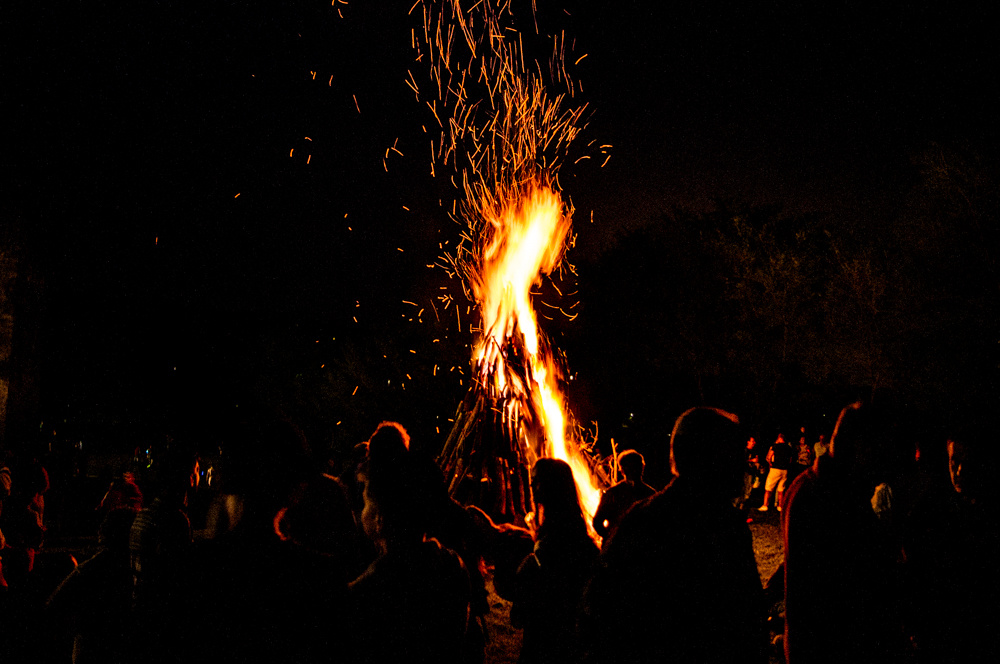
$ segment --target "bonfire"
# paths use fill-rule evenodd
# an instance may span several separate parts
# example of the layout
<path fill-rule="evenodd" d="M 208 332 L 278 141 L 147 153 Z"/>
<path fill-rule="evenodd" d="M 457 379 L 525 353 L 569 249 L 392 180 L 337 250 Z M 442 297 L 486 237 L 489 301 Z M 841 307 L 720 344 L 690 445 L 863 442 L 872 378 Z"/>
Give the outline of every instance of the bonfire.
<path fill-rule="evenodd" d="M 452 492 L 509 518 L 523 517 L 531 507 L 528 469 L 539 457 L 560 458 L 571 466 L 584 509 L 590 516 L 595 512 L 607 480 L 566 403 L 562 389 L 564 366 L 538 326 L 531 290 L 554 271 L 565 268 L 564 255 L 571 240 L 572 205 L 562 199 L 557 176 L 574 139 L 584 127 L 585 105 L 572 105 L 577 88 L 566 64 L 571 47 L 563 32 L 547 39 L 536 33 L 534 42 L 548 40 L 552 50 L 545 65 L 526 56 L 525 40 L 517 28 L 508 2 L 484 0 L 464 9 L 460 0 L 425 1 L 421 6 L 423 25 L 412 36 L 418 62 L 429 67 L 433 100 L 424 100 L 441 130 L 439 139 L 432 140 L 432 175 L 452 168 L 451 182 L 462 182 L 454 217 L 465 228 L 457 250 L 444 257 L 450 270 L 461 276 L 468 296 L 476 303 L 481 323 L 472 356 L 474 381 L 439 458 Z M 420 100 L 421 93 L 411 72 L 408 83 Z"/>

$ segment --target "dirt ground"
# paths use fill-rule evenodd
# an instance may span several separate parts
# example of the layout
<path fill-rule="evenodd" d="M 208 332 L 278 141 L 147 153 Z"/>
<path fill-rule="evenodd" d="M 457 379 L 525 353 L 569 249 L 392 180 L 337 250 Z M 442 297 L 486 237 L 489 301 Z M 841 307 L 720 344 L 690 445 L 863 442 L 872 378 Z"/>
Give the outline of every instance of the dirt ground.
<path fill-rule="evenodd" d="M 522 632 L 510 626 L 509 617 L 511 603 L 496 595 L 493 589 L 492 581 L 488 579 L 488 588 L 492 610 L 487 617 L 487 627 L 489 634 L 485 660 L 487 664 L 512 664 L 517 662 L 521 646 Z M 753 539 L 753 546 L 762 584 L 765 584 L 783 560 L 783 544 L 780 526 L 780 514 L 773 510 L 765 513 L 754 513 L 754 523 L 749 524 Z M 776 664 L 781 662 L 776 653 L 772 653 L 771 662 Z M 781 607 L 771 607 L 773 612 Z"/>

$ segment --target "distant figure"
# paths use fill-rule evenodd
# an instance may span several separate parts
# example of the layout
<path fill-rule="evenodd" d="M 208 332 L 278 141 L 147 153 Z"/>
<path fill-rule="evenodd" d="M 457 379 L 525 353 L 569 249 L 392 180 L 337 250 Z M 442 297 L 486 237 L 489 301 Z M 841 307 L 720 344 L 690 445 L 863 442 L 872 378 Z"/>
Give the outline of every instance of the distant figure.
<path fill-rule="evenodd" d="M 133 472 L 124 472 L 121 477 L 112 481 L 98 508 L 103 516 L 117 509 L 126 508 L 137 512 L 143 508 L 143 495 L 136 482 Z"/>
<path fill-rule="evenodd" d="M 762 504 L 757 510 L 762 511 L 768 511 L 771 494 L 777 489 L 775 503 L 778 511 L 782 511 L 782 500 L 792 459 L 794 453 L 791 447 L 785 440 L 783 435 L 779 434 L 777 439 L 768 452 L 766 459 L 770 465 L 765 485 L 765 491 Z"/>
<path fill-rule="evenodd" d="M 0 480 L 5 486 L 8 478 L 10 482 L 9 496 L 2 500 L 2 511 L 0 515 L 0 532 L 5 543 L 5 548 L 2 555 L 2 573 L 11 593 L 26 592 L 34 565 L 36 552 L 43 546 L 46 529 L 44 522 L 45 493 L 49 490 L 49 477 L 47 471 L 36 458 L 24 463 L 15 463 L 12 472 L 0 474 Z M 0 487 L 0 492 L 6 491 Z"/>
<path fill-rule="evenodd" d="M 768 661 L 763 592 L 753 552 L 751 533 L 731 500 L 740 493 L 745 464 L 745 443 L 735 416 L 714 408 L 694 408 L 683 413 L 676 421 L 671 437 L 671 464 L 675 479 L 662 491 L 630 510 L 618 527 L 586 596 L 586 621 L 581 632 L 595 662 L 633 664 L 640 662 L 761 663 Z"/>
<path fill-rule="evenodd" d="M 10 453 L 5 450 L 0 450 L 0 514 L 2 514 L 2 508 L 5 500 L 11 496 L 12 481 L 10 465 Z"/>
<path fill-rule="evenodd" d="M 362 524 L 366 533 L 376 546 L 379 556 L 349 587 L 354 606 L 352 630 L 358 641 L 357 662 L 432 662 L 457 663 L 463 660 L 470 601 L 469 578 L 460 556 L 427 535 L 432 516 L 435 488 L 402 441 L 406 432 L 398 424 L 389 428 L 381 426 L 370 440 L 370 453 L 365 476 Z"/>
<path fill-rule="evenodd" d="M 534 552 L 526 557 L 518 569 L 511 618 L 512 625 L 524 629 L 524 639 L 519 661 L 523 663 L 575 662 L 580 656 L 576 632 L 581 597 L 595 567 L 599 553 L 597 545 L 589 536 L 571 469 L 563 460 L 543 458 L 537 461 L 531 471 L 531 485 L 535 506 Z"/>
<path fill-rule="evenodd" d="M 871 416 L 859 415 L 860 403 L 854 403 L 842 410 L 831 438 L 829 452 L 793 482 L 787 495 L 784 527 L 785 553 L 785 648 L 787 664 L 892 661 L 901 646 L 893 609 L 895 594 L 891 584 L 893 559 L 882 545 L 870 500 L 873 487 L 859 459 L 868 457 L 872 446 L 880 443 Z"/>
<path fill-rule="evenodd" d="M 760 484 L 760 478 L 763 473 L 760 463 L 760 451 L 759 446 L 754 437 L 750 437 L 746 444 L 746 460 L 751 473 L 754 477 L 754 481 L 751 488 L 756 489 Z"/>
<path fill-rule="evenodd" d="M 803 434 L 799 441 L 796 453 L 796 466 L 794 475 L 797 476 L 812 466 L 815 459 L 815 452 L 812 446 L 807 443 L 803 428 L 802 432 Z M 780 505 L 781 501 L 779 498 L 776 502 Z"/>
<path fill-rule="evenodd" d="M 618 455 L 617 460 L 624 476 L 624 479 L 603 493 L 599 506 L 592 520 L 593 529 L 607 542 L 613 534 L 622 518 L 632 505 L 653 495 L 657 491 L 643 481 L 645 462 L 641 454 L 634 450 L 625 450 Z"/>
<path fill-rule="evenodd" d="M 814 452 L 814 458 L 818 458 L 826 454 L 828 450 L 828 446 L 824 435 L 820 433 L 818 441 L 814 444 L 813 448 Z"/>
<path fill-rule="evenodd" d="M 193 540 L 193 534 L 187 511 L 189 494 L 197 484 L 197 458 L 192 454 L 173 451 L 162 460 L 154 475 L 154 499 L 137 513 L 131 529 L 129 546 L 134 583 L 134 602 L 139 615 L 144 615 L 147 611 L 158 612 L 166 596 L 173 591 L 179 569 Z"/>

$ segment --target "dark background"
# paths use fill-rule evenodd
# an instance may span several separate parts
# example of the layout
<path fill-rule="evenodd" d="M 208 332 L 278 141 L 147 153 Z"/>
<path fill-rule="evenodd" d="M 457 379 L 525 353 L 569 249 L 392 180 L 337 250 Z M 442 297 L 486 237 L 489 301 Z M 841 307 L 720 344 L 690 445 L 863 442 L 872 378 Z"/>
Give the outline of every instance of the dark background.
<path fill-rule="evenodd" d="M 425 126 L 433 120 L 403 82 L 411 63 L 409 2 L 232 2 L 67 3 L 8 8 L 3 19 L 4 194 L 0 203 L 9 271 L 4 304 L 13 315 L 6 442 L 115 453 L 179 436 L 211 448 L 236 408 L 269 404 L 296 420 L 316 447 L 343 451 L 385 419 L 398 419 L 411 428 L 416 444 L 435 451 L 469 382 L 470 315 L 460 285 L 441 270 L 428 268 L 462 229 L 445 218 L 451 187 L 444 177 L 431 178 Z M 611 439 L 643 449 L 661 466 L 670 423 L 685 407 L 702 403 L 736 410 L 762 439 L 807 425 L 810 437 L 828 431 L 841 404 L 858 397 L 897 407 L 924 436 L 965 426 L 995 405 L 997 360 L 996 179 L 997 60 L 994 25 L 968 3 L 924 2 L 873 9 L 870 3 L 722 3 L 538 1 L 540 28 L 573 34 L 590 124 L 579 141 L 613 145 L 605 167 L 596 159 L 565 167 L 559 181 L 575 208 L 576 246 L 570 252 L 579 318 L 541 322 L 568 358 L 570 400 L 582 423 L 598 422 L 602 449 Z"/>

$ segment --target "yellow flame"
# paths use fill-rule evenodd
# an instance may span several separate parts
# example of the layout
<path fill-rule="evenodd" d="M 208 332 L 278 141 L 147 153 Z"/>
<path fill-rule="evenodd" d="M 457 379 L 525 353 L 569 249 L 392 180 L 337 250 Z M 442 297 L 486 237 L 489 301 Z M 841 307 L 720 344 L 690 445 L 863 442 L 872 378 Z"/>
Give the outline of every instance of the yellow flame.
<path fill-rule="evenodd" d="M 547 186 L 535 185 L 519 200 L 510 204 L 490 219 L 491 233 L 481 255 L 481 269 L 473 280 L 472 287 L 481 308 L 483 333 L 473 353 L 483 381 L 492 381 L 497 391 L 522 401 L 529 400 L 540 417 L 545 439 L 537 450 L 527 445 L 529 454 L 560 459 L 570 464 L 588 519 L 596 512 L 600 499 L 600 489 L 580 448 L 580 443 L 566 429 L 566 414 L 563 396 L 559 388 L 559 368 L 550 351 L 540 348 L 537 321 L 531 301 L 531 288 L 559 265 L 572 222 L 558 194 Z M 523 343 L 524 356 L 529 374 L 526 382 L 505 371 L 503 350 L 505 343 Z"/>

